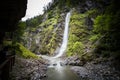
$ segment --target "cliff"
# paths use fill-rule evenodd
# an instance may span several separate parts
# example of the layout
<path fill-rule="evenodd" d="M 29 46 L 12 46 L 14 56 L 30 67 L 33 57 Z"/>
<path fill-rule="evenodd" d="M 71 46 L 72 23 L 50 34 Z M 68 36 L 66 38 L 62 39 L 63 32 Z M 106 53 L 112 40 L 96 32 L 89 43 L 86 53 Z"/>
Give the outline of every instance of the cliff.
<path fill-rule="evenodd" d="M 55 0 L 57 1 L 52 0 L 54 1 L 48 5 L 44 10 L 45 12 L 44 14 L 28 20 L 26 22 L 27 27 L 24 34 L 22 38 L 23 40 L 23 44 L 30 50 L 37 54 L 48 54 L 53 55 L 57 53 L 61 44 L 63 33 L 65 20 L 65 16 L 67 12 L 72 11 L 72 14 L 70 22 L 68 47 L 66 51 L 66 54 L 67 56 L 78 55 L 81 59 L 89 61 L 90 60 L 95 58 L 92 57 L 96 56 L 103 57 L 112 57 L 113 54 L 114 56 L 113 60 L 114 59 L 118 59 L 118 55 L 120 54 L 116 53 L 120 51 L 118 50 L 119 46 L 119 38 L 116 36 L 119 36 L 119 30 L 118 28 L 119 24 L 118 23 L 119 19 L 119 12 L 120 10 L 118 8 L 119 2 L 117 3 L 116 1 L 110 0 L 100 0 L 102 1 L 97 0 L 93 1 L 94 0 L 82 0 L 70 1 L 68 0 L 64 1 L 60 0 L 62 1 Z M 110 26 L 113 25 L 117 27 Z M 114 22 L 111 20 L 114 19 Z M 114 24 L 118 24 L 118 25 L 116 25 Z M 114 48 L 111 47 L 114 46 Z"/>

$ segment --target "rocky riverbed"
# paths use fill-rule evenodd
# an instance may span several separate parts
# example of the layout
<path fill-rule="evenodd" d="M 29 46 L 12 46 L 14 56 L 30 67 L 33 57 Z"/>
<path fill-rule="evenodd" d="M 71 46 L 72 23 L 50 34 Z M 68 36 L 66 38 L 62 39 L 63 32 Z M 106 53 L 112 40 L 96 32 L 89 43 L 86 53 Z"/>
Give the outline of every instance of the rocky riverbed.
<path fill-rule="evenodd" d="M 46 67 L 45 61 L 44 61 L 40 59 L 30 59 L 16 58 L 15 64 L 11 73 L 10 74 L 11 80 L 42 80 L 42 78 L 46 77 L 47 65 Z"/>
<path fill-rule="evenodd" d="M 100 64 L 96 64 L 88 63 L 84 66 L 79 67 L 81 66 L 72 66 L 71 69 L 72 70 L 78 74 L 80 78 L 80 79 L 85 80 L 120 80 L 120 72 L 115 70 L 115 69 L 108 66 L 109 65 Z"/>
<path fill-rule="evenodd" d="M 84 63 L 84 65 L 77 57 L 73 56 L 75 57 L 67 58 L 65 61 L 61 66 L 69 65 L 71 70 L 77 74 L 79 76 L 80 80 L 120 80 L 120 71 L 115 68 L 116 65 L 112 65 L 114 64 L 110 61 L 108 60 L 103 60 L 103 58 L 99 59 L 96 59 L 92 61 Z M 28 59 L 16 58 L 15 66 L 14 66 L 12 71 L 11 74 L 11 80 L 42 80 L 49 75 L 46 75 L 47 70 L 48 62 L 40 59 Z"/>
<path fill-rule="evenodd" d="M 76 57 L 73 57 L 66 59 L 65 64 L 69 65 L 71 66 L 71 70 L 72 70 L 79 75 L 80 79 L 81 80 L 120 80 L 120 71 L 115 67 L 118 65 L 114 65 L 112 61 L 109 59 L 99 58 L 89 62 L 84 63 L 86 64 L 82 64 L 82 62 Z"/>

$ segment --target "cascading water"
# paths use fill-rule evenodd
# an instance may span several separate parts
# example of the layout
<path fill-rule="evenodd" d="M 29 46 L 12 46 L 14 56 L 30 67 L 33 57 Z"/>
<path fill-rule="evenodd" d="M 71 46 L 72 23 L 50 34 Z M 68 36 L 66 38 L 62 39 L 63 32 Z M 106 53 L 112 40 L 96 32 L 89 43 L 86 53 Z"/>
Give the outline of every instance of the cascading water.
<path fill-rule="evenodd" d="M 64 31 L 62 44 L 60 48 L 59 53 L 55 56 L 50 58 L 50 63 L 52 67 L 54 63 L 56 65 L 56 69 L 60 71 L 61 68 L 59 67 L 61 67 L 60 62 L 62 62 L 62 60 L 58 58 L 60 57 L 64 54 L 67 47 L 68 39 L 68 33 L 69 25 L 70 17 L 71 13 L 69 12 L 68 12 L 65 19 L 65 27 Z"/>
<path fill-rule="evenodd" d="M 62 44 L 60 48 L 59 52 L 56 56 L 52 57 L 46 56 L 42 56 L 43 58 L 49 60 L 50 61 L 49 65 L 50 64 L 48 67 L 48 69 L 47 73 L 48 77 L 43 80 L 79 80 L 78 76 L 72 72 L 69 68 L 70 67 L 61 66 L 61 63 L 62 61 L 60 57 L 64 54 L 67 47 L 68 39 L 68 31 L 69 27 L 68 29 L 69 25 L 69 24 L 71 12 L 68 12 L 66 16 L 65 22 L 65 26 L 63 38 Z"/>
<path fill-rule="evenodd" d="M 68 31 L 69 27 L 70 15 L 71 13 L 70 12 L 68 13 L 67 14 L 65 21 L 65 28 L 63 37 L 63 41 L 59 52 L 54 58 L 56 58 L 61 57 L 64 53 L 67 47 L 68 39 Z"/>

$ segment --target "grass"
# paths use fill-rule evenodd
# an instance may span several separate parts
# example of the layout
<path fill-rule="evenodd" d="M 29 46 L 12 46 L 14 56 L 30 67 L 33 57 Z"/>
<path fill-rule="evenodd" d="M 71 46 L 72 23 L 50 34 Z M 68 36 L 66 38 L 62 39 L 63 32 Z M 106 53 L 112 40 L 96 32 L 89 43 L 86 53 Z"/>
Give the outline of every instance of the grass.
<path fill-rule="evenodd" d="M 25 48 L 22 44 L 18 43 L 15 45 L 15 50 L 16 54 L 20 56 L 20 57 L 27 58 L 36 58 L 37 60 L 38 56 L 33 53 L 29 50 Z"/>

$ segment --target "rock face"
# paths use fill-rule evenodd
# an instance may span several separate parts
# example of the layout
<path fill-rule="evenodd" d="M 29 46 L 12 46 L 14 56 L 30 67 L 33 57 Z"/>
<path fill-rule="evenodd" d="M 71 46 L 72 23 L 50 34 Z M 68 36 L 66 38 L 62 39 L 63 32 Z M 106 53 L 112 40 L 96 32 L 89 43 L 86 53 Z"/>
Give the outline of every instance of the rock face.
<path fill-rule="evenodd" d="M 68 58 L 67 58 L 63 64 L 67 65 L 76 66 L 83 66 L 84 65 L 83 61 L 80 61 L 79 57 L 75 56 L 73 56 Z"/>
<path fill-rule="evenodd" d="M 74 66 L 70 68 L 72 69 L 70 70 L 72 70 L 77 73 L 80 77 L 81 79 L 85 78 L 89 75 L 88 70 L 84 67 Z"/>
<path fill-rule="evenodd" d="M 45 76 L 46 78 L 46 73 L 45 75 L 47 68 L 47 67 L 44 61 L 40 60 L 25 59 L 20 58 L 16 58 L 16 61 L 15 66 L 14 66 L 10 76 L 12 78 L 10 79 L 17 80 L 40 80 L 44 78 Z"/>
<path fill-rule="evenodd" d="M 108 62 L 104 63 L 106 62 L 95 64 L 92 63 L 94 62 L 90 62 L 81 67 L 79 66 L 72 66 L 71 69 L 72 70 L 79 75 L 79 76 L 81 80 L 83 79 L 84 80 L 120 80 L 120 72 L 118 71 L 114 68 L 110 67 L 111 66 L 110 62 Z"/>
<path fill-rule="evenodd" d="M 1 41 L 4 36 L 5 32 L 10 32 L 14 31 L 17 27 L 17 24 L 20 19 L 25 15 L 27 6 L 27 0 L 2 0 L 0 3 L 0 11 L 1 9 L 0 16 L 0 25 L 1 23 L 0 31 L 0 35 Z"/>
<path fill-rule="evenodd" d="M 26 34 L 23 37 L 23 45 L 33 52 L 37 54 L 52 54 L 57 53 L 60 46 L 62 42 L 63 33 L 64 29 L 65 21 L 66 11 L 61 10 L 61 11 L 57 8 L 55 7 L 54 9 L 49 12 L 48 10 L 48 12 L 43 14 L 41 20 L 43 21 L 37 26 L 32 26 L 31 28 L 28 26 L 24 34 Z"/>

